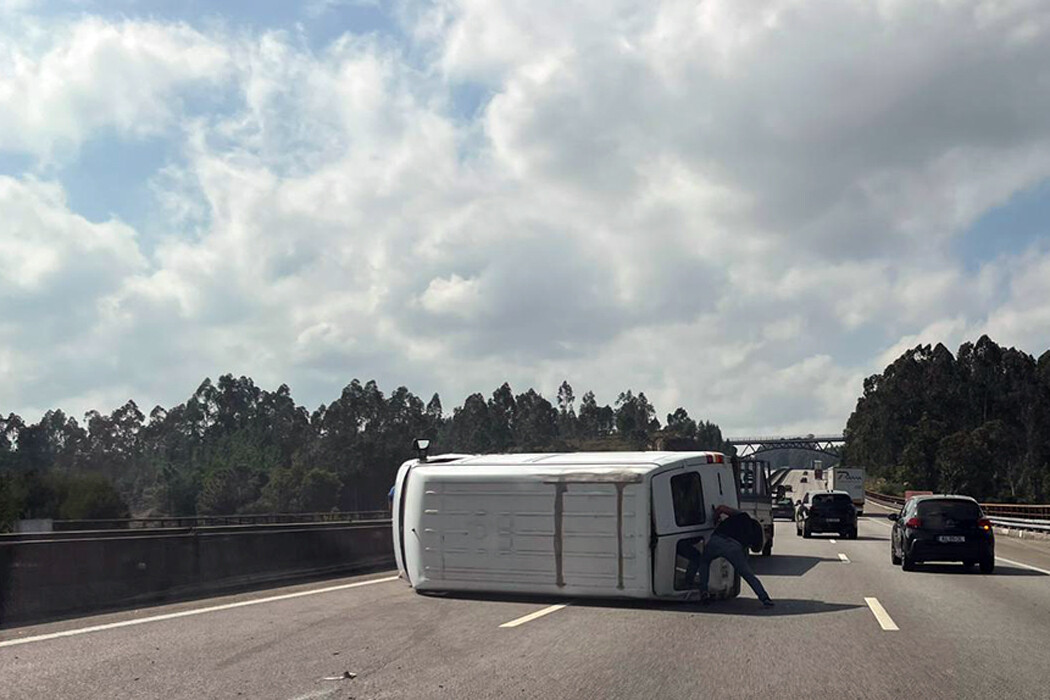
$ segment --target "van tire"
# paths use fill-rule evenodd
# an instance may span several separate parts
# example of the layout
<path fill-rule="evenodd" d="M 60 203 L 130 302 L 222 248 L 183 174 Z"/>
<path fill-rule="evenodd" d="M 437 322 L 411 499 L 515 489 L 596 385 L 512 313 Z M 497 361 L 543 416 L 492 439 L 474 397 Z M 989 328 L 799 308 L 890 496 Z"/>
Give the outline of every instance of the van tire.
<path fill-rule="evenodd" d="M 905 552 L 902 557 L 902 569 L 905 571 L 914 571 L 916 563 L 914 559 Z"/>
<path fill-rule="evenodd" d="M 895 548 L 891 541 L 891 563 L 894 565 L 901 565 L 901 558 L 898 556 Z"/>
<path fill-rule="evenodd" d="M 771 556 L 773 543 L 772 538 L 765 543 L 765 544 L 762 550 L 761 555 L 766 557 Z"/>
<path fill-rule="evenodd" d="M 994 572 L 995 564 L 995 560 L 991 557 L 980 560 L 980 570 L 979 568 L 981 574 L 990 574 Z"/>
<path fill-rule="evenodd" d="M 803 535 L 802 533 L 803 538 L 807 539 L 811 538 L 812 533 L 808 525 L 803 527 L 803 531 Z"/>

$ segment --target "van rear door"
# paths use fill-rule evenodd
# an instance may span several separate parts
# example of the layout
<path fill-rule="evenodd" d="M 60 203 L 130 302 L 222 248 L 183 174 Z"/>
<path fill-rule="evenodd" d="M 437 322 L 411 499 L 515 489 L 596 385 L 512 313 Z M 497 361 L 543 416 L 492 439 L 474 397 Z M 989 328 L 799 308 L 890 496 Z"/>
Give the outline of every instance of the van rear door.
<path fill-rule="evenodd" d="M 736 507 L 736 485 L 728 465 L 699 463 L 654 475 L 652 480 L 653 516 L 653 592 L 659 596 L 675 596 L 684 594 L 693 587 L 684 579 L 689 560 L 685 555 L 690 547 L 702 549 L 714 527 L 713 506 L 724 504 Z M 712 569 L 709 586 L 712 593 L 727 593 L 732 583 L 731 566 L 720 560 Z"/>

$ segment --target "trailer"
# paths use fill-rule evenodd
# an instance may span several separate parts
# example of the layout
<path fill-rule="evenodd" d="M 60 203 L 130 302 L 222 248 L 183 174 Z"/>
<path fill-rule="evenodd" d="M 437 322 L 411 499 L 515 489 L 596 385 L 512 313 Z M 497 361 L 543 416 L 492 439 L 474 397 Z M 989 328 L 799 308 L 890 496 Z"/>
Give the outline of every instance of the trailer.
<path fill-rule="evenodd" d="M 848 467 L 835 467 L 828 470 L 827 489 L 832 490 L 843 490 L 850 494 L 853 503 L 858 515 L 863 515 L 865 503 L 865 472 L 864 468 Z"/>
<path fill-rule="evenodd" d="M 551 595 L 555 596 L 684 599 L 693 588 L 684 575 L 690 546 L 701 550 L 715 528 L 715 506 L 740 507 L 733 471 L 721 452 L 622 452 L 423 457 L 402 463 L 396 479 L 392 513 L 395 556 L 401 577 L 419 593 L 446 591 Z M 730 598 L 739 594 L 740 577 L 723 558 L 711 563 L 709 591 L 716 598 Z"/>
<path fill-rule="evenodd" d="M 739 491 L 740 509 L 745 512 L 761 524 L 763 533 L 762 546 L 751 550 L 756 553 L 761 552 L 762 556 L 769 556 L 772 552 L 774 536 L 773 511 L 773 496 L 769 484 L 769 463 L 763 460 L 745 459 L 738 459 L 734 457 L 732 461 L 738 482 Z"/>

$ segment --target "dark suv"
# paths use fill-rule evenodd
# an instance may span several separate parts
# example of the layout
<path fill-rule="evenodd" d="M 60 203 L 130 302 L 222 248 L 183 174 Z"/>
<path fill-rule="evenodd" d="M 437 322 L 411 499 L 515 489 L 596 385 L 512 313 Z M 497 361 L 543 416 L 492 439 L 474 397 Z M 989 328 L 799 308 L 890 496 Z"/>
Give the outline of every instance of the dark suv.
<path fill-rule="evenodd" d="M 923 495 L 909 499 L 900 512 L 888 516 L 894 523 L 891 538 L 891 560 L 893 564 L 900 564 L 905 571 L 911 571 L 916 564 L 924 562 L 961 562 L 969 568 L 979 564 L 981 573 L 991 573 L 995 570 L 994 537 L 991 523 L 985 516 L 979 504 L 971 497 L 948 495 Z"/>
<path fill-rule="evenodd" d="M 850 494 L 844 491 L 830 491 L 808 491 L 798 506 L 796 513 L 796 526 L 797 534 L 808 539 L 812 533 L 829 532 L 838 533 L 842 538 L 857 539 L 857 514 Z"/>

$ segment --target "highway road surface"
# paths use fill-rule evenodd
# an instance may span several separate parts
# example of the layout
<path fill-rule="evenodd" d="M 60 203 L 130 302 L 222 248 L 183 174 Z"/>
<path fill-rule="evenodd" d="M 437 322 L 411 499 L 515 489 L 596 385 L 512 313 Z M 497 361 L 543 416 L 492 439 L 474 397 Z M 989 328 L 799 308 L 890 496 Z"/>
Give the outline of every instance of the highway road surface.
<path fill-rule="evenodd" d="M 908 574 L 889 564 L 887 519 L 864 517 L 856 542 L 831 537 L 797 538 L 791 522 L 778 522 L 773 557 L 752 560 L 778 606 L 765 611 L 747 588 L 739 599 L 722 603 L 668 605 L 420 596 L 386 573 L 0 631 L 0 698 L 250 698 L 254 699 L 509 698 L 1042 698 L 1050 698 L 1050 545 L 999 538 L 997 553 L 1015 564 L 1000 560 L 995 575 L 966 572 L 955 566 L 927 566 Z"/>

